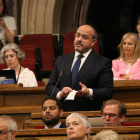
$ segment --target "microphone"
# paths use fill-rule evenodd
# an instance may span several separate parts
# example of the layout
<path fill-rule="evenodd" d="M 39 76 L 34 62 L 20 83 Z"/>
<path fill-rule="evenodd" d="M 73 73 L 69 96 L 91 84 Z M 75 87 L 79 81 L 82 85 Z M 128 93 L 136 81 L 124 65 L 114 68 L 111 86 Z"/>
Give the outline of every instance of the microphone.
<path fill-rule="evenodd" d="M 57 85 L 60 79 L 60 78 L 62 75 L 64 71 L 63 69 L 60 73 L 59 77 L 56 84 L 55 83 L 55 87 L 54 87 L 50 97 L 52 97 L 52 96 Z"/>

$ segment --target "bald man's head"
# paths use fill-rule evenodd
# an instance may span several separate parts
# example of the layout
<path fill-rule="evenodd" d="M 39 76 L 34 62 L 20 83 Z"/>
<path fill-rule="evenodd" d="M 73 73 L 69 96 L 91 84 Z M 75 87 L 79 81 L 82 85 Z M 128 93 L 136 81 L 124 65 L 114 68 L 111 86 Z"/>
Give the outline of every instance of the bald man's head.
<path fill-rule="evenodd" d="M 95 29 L 88 25 L 83 25 L 79 27 L 76 32 L 74 43 L 74 47 L 75 51 L 77 51 L 81 54 L 88 52 L 94 45 L 95 44 L 97 40 L 96 37 L 97 39 L 97 34 Z"/>

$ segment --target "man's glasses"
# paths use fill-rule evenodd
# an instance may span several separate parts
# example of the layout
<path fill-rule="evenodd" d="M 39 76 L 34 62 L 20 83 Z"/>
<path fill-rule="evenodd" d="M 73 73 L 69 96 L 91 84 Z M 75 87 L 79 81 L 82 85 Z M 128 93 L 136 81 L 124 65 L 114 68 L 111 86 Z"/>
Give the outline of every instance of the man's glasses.
<path fill-rule="evenodd" d="M 106 118 L 108 115 L 110 119 L 113 119 L 119 116 L 119 114 L 115 114 L 111 113 L 110 114 L 104 113 L 102 115 L 103 118 Z"/>
<path fill-rule="evenodd" d="M 2 130 L 0 130 L 0 135 L 5 134 L 6 134 L 13 131 L 13 130 L 6 131 Z"/>
<path fill-rule="evenodd" d="M 6 60 L 10 57 L 12 59 L 17 55 L 13 54 L 10 54 L 12 55 L 8 55 L 4 56 L 5 60 Z"/>
<path fill-rule="evenodd" d="M 81 38 L 85 40 L 92 39 L 94 39 L 89 37 L 89 36 L 82 34 L 82 35 L 78 33 L 77 33 L 73 35 L 77 38 L 83 37 Z"/>

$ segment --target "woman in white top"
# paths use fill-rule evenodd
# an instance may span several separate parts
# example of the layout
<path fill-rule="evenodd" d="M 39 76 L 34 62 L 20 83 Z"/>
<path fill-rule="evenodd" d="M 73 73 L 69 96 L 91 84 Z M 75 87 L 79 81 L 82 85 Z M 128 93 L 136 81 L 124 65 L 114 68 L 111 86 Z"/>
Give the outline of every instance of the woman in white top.
<path fill-rule="evenodd" d="M 6 0 L 0 0 L 0 15 L 2 15 L 2 17 L 0 17 L 0 39 L 5 46 L 6 44 L 6 42 L 11 43 L 15 42 L 14 41 L 14 37 L 16 34 L 16 26 L 15 19 L 13 17 L 9 16 L 8 15 L 7 7 L 6 4 Z"/>
<path fill-rule="evenodd" d="M 34 73 L 27 68 L 22 67 L 19 62 L 23 60 L 25 56 L 25 53 L 21 50 L 19 46 L 18 46 L 14 43 L 10 43 L 12 44 L 8 44 L 3 47 L 0 54 L 1 62 L 2 63 L 6 62 L 6 63 L 8 67 L 7 71 L 8 70 L 15 70 L 16 78 L 17 79 L 17 83 L 22 83 L 23 85 L 23 87 L 34 87 L 38 86 L 37 83 Z"/>
<path fill-rule="evenodd" d="M 90 138 L 90 134 L 91 126 L 89 121 L 88 118 L 81 114 L 77 113 L 73 113 L 71 114 L 66 118 L 66 122 L 67 132 L 68 140 L 89 140 Z"/>

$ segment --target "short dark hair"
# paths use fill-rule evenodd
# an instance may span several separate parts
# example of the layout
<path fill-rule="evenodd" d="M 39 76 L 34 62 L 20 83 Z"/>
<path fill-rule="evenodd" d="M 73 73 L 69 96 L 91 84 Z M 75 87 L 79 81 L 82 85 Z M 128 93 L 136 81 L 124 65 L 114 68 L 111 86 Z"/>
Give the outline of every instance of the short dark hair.
<path fill-rule="evenodd" d="M 122 115 L 126 115 L 127 109 L 126 105 L 124 103 L 117 100 L 112 99 L 107 101 L 106 101 L 102 107 L 101 110 L 102 114 L 103 112 L 103 111 L 105 107 L 105 106 L 110 105 L 118 105 L 118 111 L 120 118 Z"/>
<path fill-rule="evenodd" d="M 4 16 L 8 15 L 7 4 L 6 5 L 6 0 L 2 0 L 3 4 L 3 10 L 2 15 Z"/>
<path fill-rule="evenodd" d="M 42 110 L 43 108 L 44 102 L 48 100 L 52 100 L 56 101 L 56 105 L 60 108 L 58 109 L 61 110 L 63 109 L 62 104 L 57 98 L 51 97 L 47 97 L 42 103 Z"/>
<path fill-rule="evenodd" d="M 94 32 L 93 37 L 92 35 L 92 39 L 97 39 L 97 30 L 95 29 L 96 28 L 90 25 L 88 26 L 91 26 Z"/>

